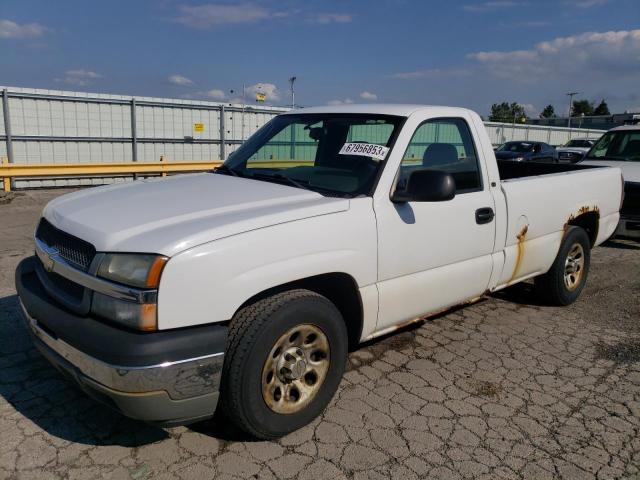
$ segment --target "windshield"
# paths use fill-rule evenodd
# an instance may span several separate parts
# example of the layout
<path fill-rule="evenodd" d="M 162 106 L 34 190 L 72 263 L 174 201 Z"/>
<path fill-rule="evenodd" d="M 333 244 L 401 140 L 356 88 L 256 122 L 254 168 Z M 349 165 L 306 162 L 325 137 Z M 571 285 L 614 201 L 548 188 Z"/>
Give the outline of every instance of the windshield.
<path fill-rule="evenodd" d="M 522 153 L 528 152 L 532 150 L 533 144 L 532 143 L 524 142 L 507 142 L 500 146 L 497 151 L 513 152 Z"/>
<path fill-rule="evenodd" d="M 633 161 L 640 161 L 640 130 L 622 130 L 620 131 L 612 131 L 603 135 L 587 154 L 585 158 L 593 160 Z"/>
<path fill-rule="evenodd" d="M 298 114 L 277 116 L 250 137 L 216 172 L 286 184 L 294 187 L 307 189 L 331 196 L 345 196 L 370 195 L 379 173 L 404 119 L 400 117 L 380 115 L 340 114 Z"/>
<path fill-rule="evenodd" d="M 575 140 L 571 140 L 564 145 L 564 147 L 585 148 L 589 148 L 594 144 L 588 140 L 584 140 L 576 139 Z"/>

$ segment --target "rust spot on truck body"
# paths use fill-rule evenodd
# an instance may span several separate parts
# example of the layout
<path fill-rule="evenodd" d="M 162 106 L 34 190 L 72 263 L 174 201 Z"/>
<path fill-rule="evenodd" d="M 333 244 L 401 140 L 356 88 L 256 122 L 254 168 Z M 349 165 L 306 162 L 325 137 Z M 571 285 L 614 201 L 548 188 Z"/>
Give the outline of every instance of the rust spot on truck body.
<path fill-rule="evenodd" d="M 524 225 L 516 236 L 517 240 L 517 247 L 516 260 L 513 272 L 510 279 L 507 283 L 511 284 L 517 276 L 519 271 L 521 267 L 524 256 L 525 250 L 525 238 L 528 231 L 528 225 Z"/>
<path fill-rule="evenodd" d="M 571 213 L 564 225 L 565 232 L 569 226 L 570 226 L 572 222 L 582 215 L 589 213 L 594 213 L 599 216 L 600 213 L 598 205 L 590 206 L 585 206 L 580 207 L 576 213 Z"/>

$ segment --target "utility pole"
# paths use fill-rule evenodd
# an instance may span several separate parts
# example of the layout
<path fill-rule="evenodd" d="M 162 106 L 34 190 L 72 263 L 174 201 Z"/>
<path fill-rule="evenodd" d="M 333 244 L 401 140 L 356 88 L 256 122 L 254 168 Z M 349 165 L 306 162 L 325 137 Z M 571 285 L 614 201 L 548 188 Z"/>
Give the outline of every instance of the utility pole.
<path fill-rule="evenodd" d="M 245 137 L 245 118 L 246 100 L 245 95 L 246 97 L 246 88 L 245 83 L 243 83 L 242 88 L 242 92 L 243 103 L 241 120 L 242 124 L 241 133 L 242 140 L 244 143 Z"/>
<path fill-rule="evenodd" d="M 297 79 L 296 75 L 289 78 L 291 97 L 291 108 L 295 110 L 295 91 L 294 84 Z"/>
<path fill-rule="evenodd" d="M 570 92 L 565 95 L 569 96 L 569 102 L 568 123 L 568 128 L 571 129 L 571 119 L 573 107 L 573 97 L 579 93 L 580 92 Z M 569 132 L 569 135 L 571 139 L 571 132 Z"/>

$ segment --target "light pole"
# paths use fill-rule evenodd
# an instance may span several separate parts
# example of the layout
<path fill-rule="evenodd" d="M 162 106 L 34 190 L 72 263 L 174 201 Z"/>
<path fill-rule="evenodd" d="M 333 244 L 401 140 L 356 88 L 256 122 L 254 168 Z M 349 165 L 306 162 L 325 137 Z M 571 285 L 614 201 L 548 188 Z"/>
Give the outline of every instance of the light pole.
<path fill-rule="evenodd" d="M 569 102 L 568 123 L 568 128 L 571 129 L 571 119 L 573 102 L 572 98 L 580 92 L 570 92 L 565 95 L 569 96 Z M 571 132 L 569 132 L 569 136 L 571 140 Z"/>
<path fill-rule="evenodd" d="M 295 93 L 294 84 L 297 79 L 296 75 L 291 77 L 289 79 L 290 84 L 291 100 L 291 108 L 295 110 Z"/>
<path fill-rule="evenodd" d="M 242 99 L 241 128 L 241 136 L 243 141 L 244 141 L 245 131 L 245 119 L 246 97 L 245 99 L 246 91 L 246 86 L 244 82 L 242 85 Z M 235 93 L 233 89 L 229 93 L 234 94 Z"/>

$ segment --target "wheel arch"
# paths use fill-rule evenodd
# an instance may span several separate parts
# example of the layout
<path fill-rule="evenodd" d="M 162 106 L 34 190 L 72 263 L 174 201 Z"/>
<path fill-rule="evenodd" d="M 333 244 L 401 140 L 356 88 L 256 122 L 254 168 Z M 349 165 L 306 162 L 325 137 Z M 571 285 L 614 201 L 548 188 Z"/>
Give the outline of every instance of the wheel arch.
<path fill-rule="evenodd" d="M 312 276 L 292 281 L 266 289 L 254 295 L 243 303 L 236 312 L 266 297 L 285 291 L 296 289 L 306 289 L 322 295 L 331 301 L 341 313 L 347 329 L 349 346 L 352 348 L 359 344 L 363 328 L 364 318 L 362 300 L 356 280 L 349 274 L 342 272 L 332 272 Z"/>
<path fill-rule="evenodd" d="M 598 210 L 595 209 L 591 211 L 587 211 L 569 219 L 565 227 L 574 226 L 579 227 L 585 230 L 589 238 L 590 244 L 593 249 L 598 235 L 600 215 Z"/>

